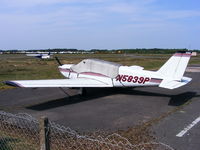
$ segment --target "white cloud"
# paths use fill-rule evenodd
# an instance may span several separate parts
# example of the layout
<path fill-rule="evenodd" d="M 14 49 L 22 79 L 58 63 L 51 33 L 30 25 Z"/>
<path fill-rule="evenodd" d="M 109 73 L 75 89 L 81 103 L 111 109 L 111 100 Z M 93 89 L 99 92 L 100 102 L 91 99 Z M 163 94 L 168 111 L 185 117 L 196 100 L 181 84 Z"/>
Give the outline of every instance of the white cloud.
<path fill-rule="evenodd" d="M 147 26 L 151 24 L 160 24 L 167 23 L 171 19 L 179 19 L 192 17 L 196 17 L 200 16 L 200 12 L 192 10 L 162 11 L 158 11 L 150 6 L 157 0 L 141 0 L 122 2 L 121 0 L 115 1 L 106 2 L 106 0 L 84 0 L 86 1 L 80 0 L 12 0 L 6 1 L 8 0 L 2 0 L 0 3 L 24 7 L 27 6 L 32 7 L 41 4 L 69 3 L 77 2 L 84 3 L 101 3 L 101 5 L 94 5 L 96 6 L 91 5 L 87 6 L 88 5 L 64 5 L 55 9 L 40 13 L 36 13 L 30 12 L 28 8 L 21 12 L 19 8 L 17 14 L 16 12 L 12 13 L 8 12 L 8 16 L 5 12 L 5 15 L 10 22 L 13 20 L 21 25 L 27 22 L 32 23 L 32 25 L 37 25 L 53 27 L 65 26 L 66 27 L 74 26 L 82 28 L 84 25 L 89 27 L 96 23 L 103 24 L 105 25 L 114 21 L 116 26 L 118 22 L 124 22 L 124 24 L 132 24 L 136 26 L 139 25 L 143 26 Z"/>
<path fill-rule="evenodd" d="M 67 3 L 75 3 L 79 2 L 84 3 L 96 3 L 104 1 L 102 0 L 83 0 L 85 1 L 81 0 L 1 0 L 0 3 L 2 5 L 9 7 L 33 7 L 39 5 L 47 5 L 52 4 Z"/>
<path fill-rule="evenodd" d="M 190 10 L 175 10 L 177 11 L 171 10 L 173 11 L 164 11 L 154 13 L 157 14 L 157 15 L 167 19 L 181 19 L 193 17 L 200 17 L 200 11 Z"/>
<path fill-rule="evenodd" d="M 104 42 L 105 44 L 103 48 L 113 48 L 107 45 L 115 45 L 122 48 L 128 45 L 139 44 L 135 47 L 140 47 L 144 42 L 149 44 L 154 43 L 155 46 L 161 37 L 167 41 L 167 38 L 173 35 L 173 39 L 177 38 L 176 33 L 187 33 L 186 26 L 187 28 L 187 23 L 179 22 L 185 18 L 196 17 L 200 17 L 200 12 L 193 10 L 163 10 L 157 9 L 157 5 L 152 6 L 157 0 L 136 0 L 132 1 L 116 0 L 0 0 L 0 32 L 3 33 L 5 44 L 7 37 L 17 41 L 18 46 L 20 41 L 27 40 L 25 41 L 31 40 L 34 44 L 38 44 L 44 47 L 58 47 L 61 45 L 68 47 L 80 48 L 88 47 L 99 48 Z M 70 42 L 72 46 L 65 44 Z M 9 11 L 4 11 L 6 7 Z M 24 45 L 22 41 L 20 45 Z M 80 45 L 76 45 L 77 41 Z M 52 46 L 54 42 L 56 46 Z M 132 40 L 135 43 L 131 44 Z"/>
<path fill-rule="evenodd" d="M 118 4 L 114 4 L 112 5 L 107 7 L 107 10 L 111 12 L 117 13 L 121 13 L 128 14 L 136 12 L 140 10 L 140 8 L 136 6 L 132 5 L 134 4 L 131 5 L 127 3 L 116 3 Z"/>

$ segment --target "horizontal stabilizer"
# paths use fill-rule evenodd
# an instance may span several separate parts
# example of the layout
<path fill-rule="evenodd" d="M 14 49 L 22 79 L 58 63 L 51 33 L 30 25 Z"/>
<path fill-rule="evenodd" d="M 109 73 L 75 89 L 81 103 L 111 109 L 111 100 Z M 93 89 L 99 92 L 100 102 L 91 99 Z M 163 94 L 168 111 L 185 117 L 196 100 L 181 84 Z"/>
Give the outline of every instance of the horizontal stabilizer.
<path fill-rule="evenodd" d="M 75 79 L 60 79 L 42 80 L 21 80 L 9 81 L 5 81 L 6 84 L 9 85 L 17 87 L 113 87 L 113 85 L 108 82 L 103 82 L 98 80 L 86 78 L 77 78 Z"/>
<path fill-rule="evenodd" d="M 168 80 L 164 80 L 160 83 L 159 87 L 165 88 L 168 89 L 174 89 L 185 85 L 191 81 L 193 79 L 186 77 L 184 77 L 180 80 L 182 81 Z"/>

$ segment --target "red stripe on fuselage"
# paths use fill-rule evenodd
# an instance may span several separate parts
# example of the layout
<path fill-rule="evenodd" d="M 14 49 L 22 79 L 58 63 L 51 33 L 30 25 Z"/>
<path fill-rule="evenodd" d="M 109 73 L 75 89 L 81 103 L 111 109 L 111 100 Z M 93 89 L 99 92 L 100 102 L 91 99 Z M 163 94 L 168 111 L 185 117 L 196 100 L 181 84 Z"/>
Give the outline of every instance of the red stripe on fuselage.
<path fill-rule="evenodd" d="M 190 57 L 191 55 L 191 53 L 176 53 L 172 56 L 183 57 Z"/>
<path fill-rule="evenodd" d="M 160 83 L 162 82 L 162 79 L 158 79 L 150 78 L 152 79 L 148 82 Z"/>

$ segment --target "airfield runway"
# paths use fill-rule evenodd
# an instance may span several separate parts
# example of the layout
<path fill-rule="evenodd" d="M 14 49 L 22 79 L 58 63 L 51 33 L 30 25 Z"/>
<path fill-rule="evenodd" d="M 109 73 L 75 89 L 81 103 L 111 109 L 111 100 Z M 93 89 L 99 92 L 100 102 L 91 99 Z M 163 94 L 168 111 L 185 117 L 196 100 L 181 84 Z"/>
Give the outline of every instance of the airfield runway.
<path fill-rule="evenodd" d="M 158 120 L 152 125 L 152 129 L 158 141 L 165 143 L 178 150 L 189 150 L 200 149 L 200 103 L 199 99 L 200 95 L 200 87 L 199 89 L 200 82 L 199 78 L 200 74 L 200 66 L 192 66 L 187 69 L 185 76 L 192 77 L 193 79 L 189 84 L 180 88 L 173 90 L 169 90 L 156 87 L 124 88 L 92 89 L 87 89 L 87 95 L 83 97 L 78 95 L 76 89 L 57 88 L 18 88 L 0 91 L 0 109 L 6 111 L 14 113 L 28 113 L 37 118 L 43 115 L 47 116 L 50 120 L 58 123 L 62 125 L 67 126 L 80 131 L 92 131 L 97 129 L 108 130 L 116 130 L 134 126 L 151 120 Z"/>

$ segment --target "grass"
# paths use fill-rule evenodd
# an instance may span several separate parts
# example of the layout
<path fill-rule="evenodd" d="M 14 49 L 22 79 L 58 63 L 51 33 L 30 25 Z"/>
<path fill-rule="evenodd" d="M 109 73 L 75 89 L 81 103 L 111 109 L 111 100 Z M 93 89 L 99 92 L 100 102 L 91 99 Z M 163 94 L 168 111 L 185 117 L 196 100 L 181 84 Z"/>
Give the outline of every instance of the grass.
<path fill-rule="evenodd" d="M 57 68 L 57 64 L 53 60 L 43 61 L 45 60 L 34 59 L 23 57 L 19 59 L 19 56 L 15 58 L 11 57 L 12 56 L 11 54 L 10 59 L 8 55 L 7 57 L 6 55 L 7 59 L 0 59 L 0 82 L 0 89 L 5 89 L 9 88 L 9 87 L 3 84 L 2 81 L 11 80 L 21 80 L 40 79 L 44 79 L 59 78 L 63 78 L 60 74 Z"/>
<path fill-rule="evenodd" d="M 37 59 L 33 57 L 28 57 L 24 55 L 20 54 L 2 54 L 4 55 L 0 55 L 0 89 L 4 89 L 11 88 L 11 87 L 5 85 L 2 81 L 11 80 L 19 80 L 42 79 L 49 79 L 64 78 L 60 73 L 58 70 L 57 66 L 58 66 L 57 62 L 53 59 L 43 60 Z M 170 56 L 169 54 L 147 54 L 143 55 L 139 54 L 88 54 L 59 54 L 55 56 L 59 57 L 62 63 L 77 63 L 83 59 L 90 58 L 94 58 L 101 59 L 114 62 L 119 63 L 123 65 L 137 65 L 142 66 L 146 69 L 155 70 L 162 66 L 165 62 Z M 196 57 L 192 57 L 190 64 L 200 64 L 200 57 L 198 56 Z"/>

